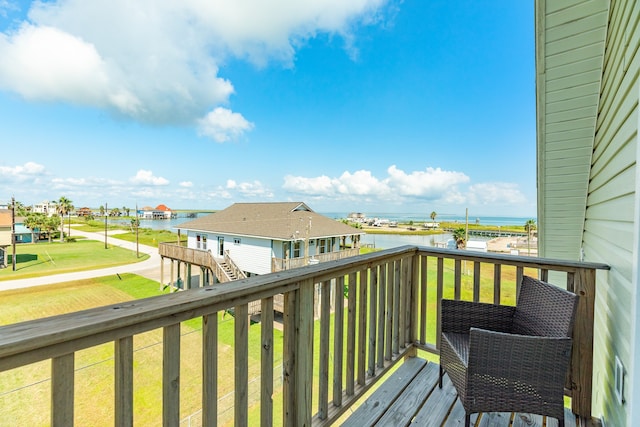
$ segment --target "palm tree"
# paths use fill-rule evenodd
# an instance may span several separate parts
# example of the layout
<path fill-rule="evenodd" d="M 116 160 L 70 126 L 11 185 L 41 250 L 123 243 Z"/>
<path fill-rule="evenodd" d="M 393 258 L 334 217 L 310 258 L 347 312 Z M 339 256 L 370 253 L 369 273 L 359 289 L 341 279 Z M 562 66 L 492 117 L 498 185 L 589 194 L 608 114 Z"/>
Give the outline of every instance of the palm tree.
<path fill-rule="evenodd" d="M 100 215 L 101 217 L 105 215 L 105 207 L 101 205 L 99 208 Z"/>
<path fill-rule="evenodd" d="M 60 222 L 61 226 L 61 230 L 60 241 L 63 242 L 64 240 L 64 229 L 63 218 L 66 213 L 69 217 L 69 229 L 68 233 L 70 236 L 70 213 L 74 208 L 71 200 L 63 196 L 57 201 L 57 211 L 60 216 L 61 220 Z"/>
<path fill-rule="evenodd" d="M 430 215 L 430 217 L 433 223 L 434 221 L 435 223 L 435 218 L 437 217 L 437 213 L 434 211 L 432 211 Z"/>
<path fill-rule="evenodd" d="M 530 255 L 530 248 L 531 234 L 536 228 L 536 222 L 534 219 L 530 219 L 528 220 L 527 220 L 524 226 L 525 231 L 527 232 L 527 239 L 528 255 Z"/>
<path fill-rule="evenodd" d="M 456 243 L 456 247 L 459 249 L 464 249 L 466 244 L 466 231 L 464 227 L 459 227 L 453 231 L 453 237 Z"/>
<path fill-rule="evenodd" d="M 47 218 L 46 218 L 43 224 L 43 226 L 48 235 L 48 239 L 51 244 L 53 231 L 57 230 L 61 225 L 62 222 L 59 216 L 52 216 Z"/>

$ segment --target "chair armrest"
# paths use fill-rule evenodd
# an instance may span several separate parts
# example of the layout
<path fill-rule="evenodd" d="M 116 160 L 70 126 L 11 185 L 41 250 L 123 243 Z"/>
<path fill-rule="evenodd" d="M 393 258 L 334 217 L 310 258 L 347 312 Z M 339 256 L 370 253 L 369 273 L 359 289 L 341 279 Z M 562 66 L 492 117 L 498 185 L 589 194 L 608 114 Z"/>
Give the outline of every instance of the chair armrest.
<path fill-rule="evenodd" d="M 521 335 L 490 331 L 474 328 L 470 329 L 468 373 L 470 379 L 474 375 L 486 377 L 507 378 L 511 381 L 532 384 L 536 384 L 536 387 L 558 387 L 562 388 L 570 360 L 572 344 L 571 338 L 565 337 L 545 337 Z"/>
<path fill-rule="evenodd" d="M 464 333 L 469 333 L 470 328 L 474 327 L 494 331 L 503 332 L 507 332 L 511 330 L 512 322 L 515 311 L 515 307 L 465 301 L 443 299 L 441 302 L 441 327 L 442 332 Z"/>

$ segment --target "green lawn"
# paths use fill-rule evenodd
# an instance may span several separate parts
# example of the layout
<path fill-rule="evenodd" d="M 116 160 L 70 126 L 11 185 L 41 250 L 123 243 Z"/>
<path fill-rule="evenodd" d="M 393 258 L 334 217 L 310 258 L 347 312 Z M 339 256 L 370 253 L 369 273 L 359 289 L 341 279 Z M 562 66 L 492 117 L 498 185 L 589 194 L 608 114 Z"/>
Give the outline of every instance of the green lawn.
<path fill-rule="evenodd" d="M 9 255 L 8 268 L 0 269 L 0 281 L 42 276 L 44 275 L 89 270 L 133 263 L 148 259 L 148 254 L 142 254 L 136 259 L 136 252 L 110 245 L 107 250 L 102 242 L 87 240 L 79 240 L 74 242 L 65 243 L 55 242 L 40 242 L 36 244 L 24 244 L 16 245 L 16 271 L 12 271 L 12 255 Z"/>

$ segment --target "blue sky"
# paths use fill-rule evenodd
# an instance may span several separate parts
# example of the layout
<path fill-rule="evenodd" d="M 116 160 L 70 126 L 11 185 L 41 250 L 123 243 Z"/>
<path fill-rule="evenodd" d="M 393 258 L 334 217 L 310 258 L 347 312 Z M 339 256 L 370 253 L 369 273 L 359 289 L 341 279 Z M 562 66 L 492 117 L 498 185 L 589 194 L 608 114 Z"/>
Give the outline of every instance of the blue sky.
<path fill-rule="evenodd" d="M 533 2 L 506 0 L 458 1 L 386 0 L 247 0 L 243 1 L 69 0 L 34 2 L 0 0 L 0 204 L 14 197 L 27 205 L 67 197 L 78 207 L 166 205 L 173 208 L 222 209 L 235 202 L 304 201 L 318 212 L 435 212 L 462 215 L 467 207 L 471 215 L 536 216 L 534 27 Z"/>

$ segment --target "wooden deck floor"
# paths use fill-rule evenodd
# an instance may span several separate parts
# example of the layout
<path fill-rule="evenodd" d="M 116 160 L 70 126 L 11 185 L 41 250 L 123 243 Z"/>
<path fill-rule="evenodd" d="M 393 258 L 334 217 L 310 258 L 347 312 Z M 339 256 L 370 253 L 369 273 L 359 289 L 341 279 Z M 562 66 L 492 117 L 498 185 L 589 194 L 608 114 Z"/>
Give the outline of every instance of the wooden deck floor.
<path fill-rule="evenodd" d="M 464 426 L 464 410 L 449 379 L 445 376 L 442 390 L 438 386 L 439 365 L 420 358 L 408 358 L 361 406 L 341 425 L 346 427 L 379 426 L 435 426 L 439 427 Z M 472 427 L 557 427 L 557 419 L 522 413 L 483 413 L 471 415 Z M 577 425 L 575 417 L 570 410 L 565 409 L 565 423 L 567 427 Z"/>

